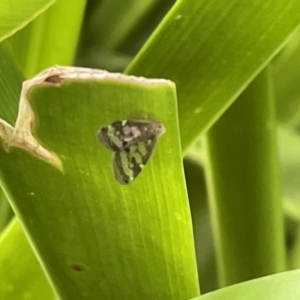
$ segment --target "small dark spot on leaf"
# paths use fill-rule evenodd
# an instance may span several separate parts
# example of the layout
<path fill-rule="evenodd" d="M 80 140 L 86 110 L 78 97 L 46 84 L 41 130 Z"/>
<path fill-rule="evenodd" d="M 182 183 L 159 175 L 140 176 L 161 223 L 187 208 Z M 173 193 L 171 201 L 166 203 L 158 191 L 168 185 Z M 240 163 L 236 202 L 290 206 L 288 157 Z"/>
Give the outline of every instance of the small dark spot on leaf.
<path fill-rule="evenodd" d="M 73 270 L 80 272 L 84 270 L 84 267 L 78 264 L 73 264 L 72 266 Z"/>

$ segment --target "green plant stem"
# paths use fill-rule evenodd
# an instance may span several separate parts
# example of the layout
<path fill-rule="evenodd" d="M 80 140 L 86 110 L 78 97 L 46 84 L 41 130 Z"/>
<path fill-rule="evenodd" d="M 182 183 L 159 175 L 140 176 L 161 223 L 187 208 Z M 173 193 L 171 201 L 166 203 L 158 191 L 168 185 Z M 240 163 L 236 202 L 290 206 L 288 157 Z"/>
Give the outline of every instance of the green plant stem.
<path fill-rule="evenodd" d="M 267 71 L 263 71 L 211 129 L 207 134 L 206 141 L 209 159 L 208 168 L 208 182 L 212 215 L 216 244 L 220 278 L 222 285 L 228 285 L 285 270 L 282 212 L 279 189 L 279 182 L 275 130 L 275 118 L 273 106 L 273 100 L 270 94 L 270 85 Z"/>

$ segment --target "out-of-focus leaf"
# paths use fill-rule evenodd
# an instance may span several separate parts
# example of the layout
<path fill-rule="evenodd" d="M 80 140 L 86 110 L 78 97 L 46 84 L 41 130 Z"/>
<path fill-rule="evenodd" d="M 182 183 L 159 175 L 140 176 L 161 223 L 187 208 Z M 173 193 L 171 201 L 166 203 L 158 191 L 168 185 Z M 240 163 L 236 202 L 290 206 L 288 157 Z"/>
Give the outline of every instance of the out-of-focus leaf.
<path fill-rule="evenodd" d="M 33 20 L 50 7 L 57 0 L 29 0 L 25 1 L 15 0 L 1 0 L 0 5 L 0 42 L 12 35 L 17 31 L 24 27 Z"/>

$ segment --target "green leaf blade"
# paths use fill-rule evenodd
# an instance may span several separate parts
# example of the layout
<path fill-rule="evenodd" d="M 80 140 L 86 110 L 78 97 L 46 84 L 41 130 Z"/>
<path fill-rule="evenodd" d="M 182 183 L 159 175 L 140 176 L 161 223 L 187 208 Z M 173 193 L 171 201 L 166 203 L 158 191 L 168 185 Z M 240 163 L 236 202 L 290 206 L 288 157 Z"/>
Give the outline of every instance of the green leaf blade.
<path fill-rule="evenodd" d="M 165 299 L 190 298 L 199 293 L 190 216 L 184 182 L 178 128 L 174 85 L 169 82 L 143 85 L 139 78 L 136 83 L 108 80 L 65 81 L 60 87 L 50 86 L 39 86 L 30 90 L 36 121 L 35 134 L 41 142 L 60 157 L 63 163 L 63 173 L 21 150 L 11 149 L 9 155 L 2 150 L 0 161 L 5 189 L 10 195 L 17 214 L 24 225 L 59 295 L 65 299 L 76 299 L 80 294 L 80 299 L 98 299 L 100 293 L 104 299 L 130 298 L 135 299 Z M 125 119 L 154 119 L 163 123 L 168 132 L 157 140 L 156 149 L 138 178 L 127 186 L 121 185 L 114 178 L 112 167 L 112 152 L 101 145 L 97 139 L 97 132 L 102 125 Z M 20 170 L 26 171 L 31 183 L 29 185 L 18 176 Z M 20 186 L 17 190 L 13 189 L 17 179 Z M 15 164 L 13 173 L 8 159 Z M 51 231 L 51 237 L 44 234 Z M 41 180 L 34 180 L 36 175 Z M 172 186 L 165 183 L 174 182 Z"/>
<path fill-rule="evenodd" d="M 33 20 L 40 14 L 49 8 L 53 4 L 54 4 L 56 0 L 32 0 L 21 3 L 17 0 L 2 0 L 0 4 L 0 42 L 12 35 L 17 31 L 24 27 Z"/>
<path fill-rule="evenodd" d="M 195 1 L 188 0 L 177 2 L 159 26 L 127 69 L 127 73 L 149 77 L 170 79 L 176 83 L 178 91 L 179 111 L 182 144 L 184 150 L 203 132 L 209 128 L 230 105 L 249 83 L 270 61 L 285 44 L 295 30 L 299 27 L 300 17 L 299 4 L 297 0 L 290 1 L 278 0 L 270 2 L 263 2 L 259 0 L 252 0 L 245 3 L 236 0 L 226 1 L 211 0 L 207 1 Z"/>

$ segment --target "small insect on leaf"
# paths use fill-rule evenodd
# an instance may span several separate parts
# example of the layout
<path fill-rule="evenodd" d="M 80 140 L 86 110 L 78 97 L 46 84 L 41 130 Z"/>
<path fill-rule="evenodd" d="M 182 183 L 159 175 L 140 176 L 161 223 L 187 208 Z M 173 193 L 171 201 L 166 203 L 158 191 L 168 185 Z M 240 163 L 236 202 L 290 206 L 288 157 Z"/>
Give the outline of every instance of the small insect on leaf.
<path fill-rule="evenodd" d="M 113 166 L 115 177 L 118 182 L 122 184 L 128 184 L 135 179 L 144 167 L 151 155 L 155 147 L 157 137 L 165 133 L 165 128 L 163 124 L 157 121 L 139 120 L 124 120 L 120 121 L 116 121 L 109 125 L 101 127 L 98 133 L 98 138 L 101 143 L 110 150 L 114 151 Z"/>

